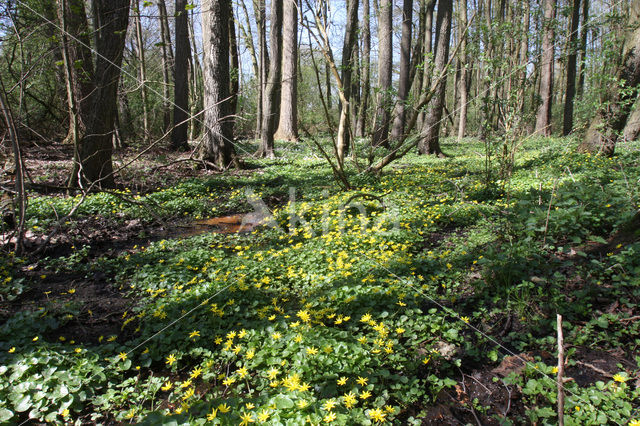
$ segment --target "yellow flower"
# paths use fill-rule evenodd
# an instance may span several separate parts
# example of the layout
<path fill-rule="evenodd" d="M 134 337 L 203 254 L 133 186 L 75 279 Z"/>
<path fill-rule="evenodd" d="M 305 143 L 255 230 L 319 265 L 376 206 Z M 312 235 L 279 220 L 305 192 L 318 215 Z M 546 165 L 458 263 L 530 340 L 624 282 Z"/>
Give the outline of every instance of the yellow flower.
<path fill-rule="evenodd" d="M 247 335 L 247 331 L 244 329 L 242 329 L 238 334 L 238 338 L 243 338 Z"/>
<path fill-rule="evenodd" d="M 368 413 L 369 417 L 375 422 L 383 422 L 386 416 L 382 409 L 378 408 L 374 409 L 370 409 Z"/>
<path fill-rule="evenodd" d="M 361 317 L 360 321 L 364 323 L 368 323 L 372 318 L 371 314 L 367 313 Z"/>
<path fill-rule="evenodd" d="M 316 355 L 318 353 L 318 349 L 314 347 L 307 347 L 306 349 L 306 353 L 309 355 Z"/>
<path fill-rule="evenodd" d="M 196 338 L 194 337 L 200 337 L 200 332 L 196 330 L 195 330 L 191 332 L 190 331 L 189 338 L 194 339 Z"/>
<path fill-rule="evenodd" d="M 186 388 L 190 386 L 191 386 L 192 382 L 190 378 L 189 380 L 184 381 L 180 386 L 182 387 L 180 388 Z"/>
<path fill-rule="evenodd" d="M 359 395 L 362 400 L 365 400 L 371 396 L 371 395 L 370 391 L 363 391 L 365 392 L 361 392 L 360 395 Z"/>
<path fill-rule="evenodd" d="M 266 410 L 262 410 L 258 415 L 258 420 L 261 422 L 266 422 L 270 416 L 268 411 Z"/>
<path fill-rule="evenodd" d="M 426 365 L 427 364 L 430 362 L 430 357 L 425 357 L 422 361 L 422 363 Z"/>
<path fill-rule="evenodd" d="M 241 367 L 241 368 L 237 370 L 238 375 L 239 373 L 240 378 L 243 378 L 248 375 L 248 371 L 246 367 Z"/>
<path fill-rule="evenodd" d="M 350 392 L 344 395 L 344 403 L 346 408 L 350 409 L 355 405 L 357 404 L 357 396 L 352 392 Z"/>
<path fill-rule="evenodd" d="M 460 319 L 464 322 L 468 324 L 470 320 L 469 317 L 465 316 L 462 316 Z"/>
<path fill-rule="evenodd" d="M 166 364 L 169 364 L 167 365 L 172 366 L 177 360 L 176 356 L 174 354 L 170 354 L 166 359 Z"/>
<path fill-rule="evenodd" d="M 212 421 L 216 418 L 218 409 L 217 411 L 215 408 L 213 408 L 211 413 L 207 414 L 207 419 L 208 421 Z"/>
<path fill-rule="evenodd" d="M 615 382 L 624 383 L 627 379 L 627 378 L 619 373 L 618 373 L 614 375 L 613 378 Z"/>
<path fill-rule="evenodd" d="M 230 407 L 225 403 L 218 405 L 218 410 L 222 413 L 226 413 L 230 411 Z"/>
<path fill-rule="evenodd" d="M 270 380 L 274 380 L 277 376 L 279 374 L 279 370 L 272 367 L 267 372 L 268 377 Z"/>
<path fill-rule="evenodd" d="M 405 329 L 400 327 L 398 328 L 396 328 L 396 333 L 399 334 L 403 334 L 405 331 Z"/>
<path fill-rule="evenodd" d="M 558 368 L 557 367 L 553 367 L 552 370 L 552 374 L 556 374 L 558 372 Z"/>
<path fill-rule="evenodd" d="M 348 379 L 349 378 L 342 376 L 344 377 L 340 377 L 337 381 L 337 384 L 341 386 L 344 386 L 346 383 Z"/>
<path fill-rule="evenodd" d="M 201 372 L 202 372 L 202 368 L 198 367 L 193 369 L 190 374 L 190 377 L 194 379 L 200 376 Z"/>
<path fill-rule="evenodd" d="M 241 421 L 240 425 L 245 426 L 249 424 L 249 423 L 253 423 L 256 421 L 252 418 L 252 414 L 243 412 L 241 416 L 240 417 Z"/>
<path fill-rule="evenodd" d="M 236 381 L 236 379 L 232 377 L 228 377 L 221 383 L 226 386 L 230 386 L 232 384 Z"/>
<path fill-rule="evenodd" d="M 271 337 L 275 340 L 279 340 L 282 336 L 280 332 L 275 332 L 271 334 Z"/>
<path fill-rule="evenodd" d="M 330 423 L 336 420 L 336 416 L 335 412 L 329 412 L 323 419 L 324 422 L 326 423 Z"/>
<path fill-rule="evenodd" d="M 306 310 L 300 310 L 296 315 L 305 323 L 310 321 L 311 319 L 310 315 L 309 314 Z"/>
<path fill-rule="evenodd" d="M 196 390 L 192 387 L 188 389 L 182 397 L 183 400 L 186 400 L 190 398 L 194 395 L 195 391 Z"/>
<path fill-rule="evenodd" d="M 629 421 L 628 426 L 640 426 L 640 420 L 634 419 L 633 419 Z"/>
<path fill-rule="evenodd" d="M 334 399 L 330 399 L 326 401 L 325 402 L 322 406 L 323 409 L 327 411 L 332 411 L 332 410 L 336 405 L 337 404 L 335 400 Z"/>
<path fill-rule="evenodd" d="M 11 347 L 8 351 L 8 353 L 13 353 L 17 350 L 16 349 L 15 347 Z"/>
<path fill-rule="evenodd" d="M 367 384 L 368 380 L 369 379 L 365 378 L 359 376 L 357 380 L 356 381 L 359 385 L 364 386 Z"/>
<path fill-rule="evenodd" d="M 246 351 L 245 357 L 250 360 L 251 359 L 255 356 L 255 351 L 254 349 L 250 349 Z"/>
<path fill-rule="evenodd" d="M 295 338 L 294 339 L 295 342 L 298 343 L 302 342 L 303 339 L 301 334 L 297 334 Z"/>
<path fill-rule="evenodd" d="M 39 338 L 39 336 L 35 336 L 32 340 L 34 342 L 36 342 Z"/>
<path fill-rule="evenodd" d="M 123 352 L 120 352 L 118 356 L 122 361 L 125 361 L 127 358 L 127 353 Z"/>
<path fill-rule="evenodd" d="M 395 409 L 394 407 L 390 405 L 386 405 L 385 407 L 385 411 L 388 413 L 394 413 Z"/>
<path fill-rule="evenodd" d="M 66 417 L 69 416 L 69 411 L 68 409 L 64 409 L 61 413 L 62 417 Z"/>
<path fill-rule="evenodd" d="M 169 381 L 165 383 L 164 386 L 162 386 L 161 390 L 163 391 L 167 391 L 171 389 L 172 389 L 173 385 L 171 381 Z"/>
<path fill-rule="evenodd" d="M 310 385 L 309 384 L 305 382 L 298 386 L 298 390 L 304 392 L 309 390 L 310 389 Z"/>

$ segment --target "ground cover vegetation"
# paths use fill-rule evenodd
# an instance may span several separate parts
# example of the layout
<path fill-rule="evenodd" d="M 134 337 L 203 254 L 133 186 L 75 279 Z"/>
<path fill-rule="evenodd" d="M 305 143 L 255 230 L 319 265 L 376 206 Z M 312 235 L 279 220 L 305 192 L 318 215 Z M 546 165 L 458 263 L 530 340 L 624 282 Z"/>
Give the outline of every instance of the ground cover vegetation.
<path fill-rule="evenodd" d="M 576 379 L 566 384 L 567 424 L 630 422 L 637 413 L 638 329 L 638 241 L 608 238 L 635 214 L 639 173 L 638 144 L 627 144 L 613 159 L 575 151 L 575 140 L 536 138 L 524 143 L 510 181 L 487 183 L 482 143 L 444 144 L 451 156 L 445 160 L 411 155 L 376 179 L 353 170 L 348 173 L 359 189 L 347 193 L 331 182 L 331 168 L 303 151 L 278 160 L 255 160 L 256 172 L 244 177 L 219 176 L 196 178 L 140 197 L 154 200 L 155 216 L 207 216 L 253 210 L 251 197 L 282 197 L 273 210 L 274 223 L 238 235 L 207 232 L 191 236 L 178 234 L 104 255 L 86 249 L 29 264 L 16 255 L 3 258 L 2 299 L 17 301 L 2 325 L 2 421 L 19 422 L 28 417 L 52 422 L 117 421 L 233 424 L 255 422 L 278 424 L 334 422 L 343 424 L 398 423 L 481 418 L 485 421 L 553 422 L 555 417 L 555 312 L 566 317 L 567 371 Z M 155 218 L 111 194 L 90 194 L 77 217 L 100 214 L 121 224 L 133 218 L 151 222 Z M 26 223 L 35 232 L 47 227 L 46 205 L 64 215 L 75 199 L 44 196 L 31 200 Z M 95 306 L 107 297 L 90 288 L 99 274 L 103 286 L 122 296 L 114 308 Z M 296 203 L 287 203 L 291 184 L 296 183 Z"/>

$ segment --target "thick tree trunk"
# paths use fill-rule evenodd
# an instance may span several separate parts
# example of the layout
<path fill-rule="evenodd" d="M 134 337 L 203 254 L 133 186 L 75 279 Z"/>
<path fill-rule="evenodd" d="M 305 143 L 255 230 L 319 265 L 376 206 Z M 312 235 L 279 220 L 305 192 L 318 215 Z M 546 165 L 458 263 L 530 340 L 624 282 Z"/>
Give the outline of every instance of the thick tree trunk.
<path fill-rule="evenodd" d="M 187 0 L 176 0 L 175 5 L 175 51 L 174 74 L 174 103 L 173 126 L 171 138 L 172 148 L 178 151 L 189 150 L 188 139 L 189 83 L 188 77 L 189 61 L 191 53 L 190 48 L 188 21 Z M 196 74 L 193 69 L 192 75 Z"/>
<path fill-rule="evenodd" d="M 112 163 L 112 141 L 117 110 L 117 92 L 126 34 L 129 21 L 129 0 L 93 0 L 96 47 L 97 52 L 94 79 L 95 88 L 92 92 L 89 101 L 89 112 L 86 125 L 86 132 L 80 141 L 74 156 L 74 166 L 70 180 L 70 185 L 85 187 L 89 185 L 94 185 L 99 188 L 110 188 L 115 186 Z"/>
<path fill-rule="evenodd" d="M 406 103 L 410 87 L 410 59 L 412 34 L 412 24 L 413 0 L 403 0 L 402 25 L 401 45 L 400 68 L 397 101 L 395 109 L 395 115 L 391 132 L 391 139 L 395 141 L 399 140 L 402 136 L 404 131 Z"/>
<path fill-rule="evenodd" d="M 467 71 L 467 57 L 466 52 L 467 38 L 464 32 L 467 25 L 467 7 L 466 0 L 460 0 L 459 4 L 460 8 L 460 35 L 461 39 L 460 44 L 460 74 L 459 83 L 460 115 L 458 125 L 458 131 L 457 138 L 459 143 L 466 135 L 467 111 L 468 98 Z"/>
<path fill-rule="evenodd" d="M 421 154 L 434 154 L 438 156 L 443 156 L 439 142 L 439 131 L 445 104 L 446 86 L 446 82 L 447 78 L 445 76 L 438 84 L 432 102 L 431 107 L 425 119 L 418 148 Z M 438 4 L 438 10 L 436 20 L 436 47 L 434 67 L 434 75 L 441 75 L 445 70 L 449 54 L 449 47 L 451 31 L 453 0 L 440 0 Z"/>
<path fill-rule="evenodd" d="M 577 53 L 578 47 L 578 28 L 580 12 L 580 0 L 573 0 L 571 20 L 569 29 L 570 33 L 567 45 L 568 51 L 566 73 L 566 86 L 564 110 L 563 125 L 563 135 L 565 136 L 571 133 L 573 129 L 573 121 L 574 101 L 576 89 Z"/>
<path fill-rule="evenodd" d="M 596 115 L 592 121 L 581 146 L 581 150 L 596 151 L 608 156 L 613 156 L 619 135 L 624 129 L 633 106 L 639 96 L 638 87 L 640 83 L 640 25 L 640 5 L 637 1 L 630 6 L 630 27 L 635 29 L 629 30 L 625 36 L 622 65 L 618 75 L 618 81 L 622 82 L 622 87 L 613 87 L 609 97 L 609 101 Z"/>
<path fill-rule="evenodd" d="M 360 99 L 360 104 L 358 110 L 358 115 L 356 127 L 356 135 L 363 138 L 367 132 L 366 128 L 370 94 L 370 49 L 371 45 L 370 26 L 370 0 L 363 0 L 363 12 L 362 43 L 361 68 L 362 72 L 362 95 Z"/>
<path fill-rule="evenodd" d="M 630 141 L 632 140 L 636 140 L 640 134 L 640 96 L 636 101 L 631 114 L 630 114 L 623 131 L 624 140 Z"/>
<path fill-rule="evenodd" d="M 275 157 L 274 148 L 274 135 L 276 123 L 278 122 L 278 110 L 280 98 L 282 45 L 283 0 L 273 0 L 271 4 L 271 25 L 270 42 L 271 58 L 267 83 L 265 89 L 263 107 L 263 116 L 261 130 L 261 145 L 257 153 L 258 156 L 270 158 Z"/>
<path fill-rule="evenodd" d="M 296 0 L 284 0 L 283 37 L 282 85 L 280 108 L 280 114 L 278 128 L 274 137 L 279 140 L 294 141 L 298 141 L 297 114 L 297 84 L 298 44 L 297 7 Z"/>
<path fill-rule="evenodd" d="M 390 122 L 391 106 L 391 93 L 390 93 L 392 78 L 392 4 L 391 0 L 381 0 L 379 7 L 378 40 L 378 97 L 372 145 L 376 147 L 380 146 L 389 147 L 388 140 Z"/>
<path fill-rule="evenodd" d="M 231 16 L 231 0 L 202 0 L 202 27 L 204 74 L 204 134 L 200 150 L 199 157 L 215 164 L 219 169 L 227 169 L 234 159 L 234 152 L 232 142 L 231 120 L 229 116 L 230 108 L 229 90 L 230 84 L 229 61 L 229 20 Z"/>
<path fill-rule="evenodd" d="M 423 55 L 422 59 L 423 69 L 423 80 L 421 85 L 422 91 L 429 90 L 431 86 L 431 78 L 433 59 L 431 55 L 433 52 L 433 15 L 435 8 L 436 0 L 427 0 L 425 20 L 425 28 L 423 46 Z M 417 122 L 418 128 L 422 128 L 425 117 L 424 111 L 421 111 L 418 116 L 418 120 Z"/>
<path fill-rule="evenodd" d="M 541 103 L 537 111 L 535 133 L 545 136 L 551 135 L 551 119 L 553 92 L 555 55 L 554 54 L 554 24 L 556 5 L 556 0 L 545 0 L 544 5 L 543 34 L 542 49 L 540 83 L 540 93 Z"/>
<path fill-rule="evenodd" d="M 168 132 L 171 127 L 170 87 L 171 70 L 173 65 L 172 45 L 165 0 L 158 0 L 158 7 L 160 18 L 161 39 L 163 82 L 162 94 L 163 126 L 163 133 Z"/>

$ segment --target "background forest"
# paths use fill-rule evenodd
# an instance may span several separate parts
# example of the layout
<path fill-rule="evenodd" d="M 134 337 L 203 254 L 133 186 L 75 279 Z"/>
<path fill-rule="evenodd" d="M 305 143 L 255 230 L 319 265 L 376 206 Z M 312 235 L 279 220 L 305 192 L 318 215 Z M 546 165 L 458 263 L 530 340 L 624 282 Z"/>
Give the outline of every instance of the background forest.
<path fill-rule="evenodd" d="M 640 2 L 631 0 L 270 0 L 140 1 L 136 0 L 9 0 L 0 4 L 0 383 L 0 423 L 285 424 L 640 424 L 640 68 Z"/>

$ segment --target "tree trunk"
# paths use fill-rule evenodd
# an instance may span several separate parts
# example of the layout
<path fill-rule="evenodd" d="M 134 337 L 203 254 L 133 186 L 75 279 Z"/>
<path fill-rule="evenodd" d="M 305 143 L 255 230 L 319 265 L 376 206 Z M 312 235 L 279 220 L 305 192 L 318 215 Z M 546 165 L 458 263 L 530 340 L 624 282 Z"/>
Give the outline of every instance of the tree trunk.
<path fill-rule="evenodd" d="M 522 38 L 520 46 L 519 61 L 519 85 L 518 94 L 519 100 L 518 109 L 522 115 L 525 113 L 525 105 L 527 82 L 527 69 L 529 62 L 529 37 L 528 37 L 530 26 L 530 7 L 529 0 L 523 0 L 523 12 L 524 14 L 523 19 Z"/>
<path fill-rule="evenodd" d="M 229 42 L 230 56 L 230 94 L 229 111 L 231 123 L 230 123 L 232 139 L 233 139 L 236 119 L 239 91 L 240 91 L 240 73 L 239 56 L 237 40 L 235 28 L 235 21 L 233 15 L 233 9 L 230 7 L 230 17 L 228 21 Z"/>
<path fill-rule="evenodd" d="M 195 18 L 193 8 L 188 14 L 188 26 L 190 46 L 191 52 L 189 56 L 189 66 L 190 71 L 189 75 L 190 93 L 189 103 L 191 112 L 189 120 L 190 125 L 189 130 L 189 140 L 195 140 L 202 129 L 201 120 L 198 118 L 203 110 L 203 95 L 204 91 L 203 74 L 203 69 L 199 60 L 199 55 L 195 54 L 198 50 L 194 26 Z"/>
<path fill-rule="evenodd" d="M 393 50 L 392 39 L 392 4 L 391 0 L 381 0 L 379 7 L 378 40 L 379 49 L 378 50 L 378 96 L 377 107 L 372 145 L 376 147 L 380 146 L 389 147 L 388 140 L 391 103 L 392 61 L 392 54 Z"/>
<path fill-rule="evenodd" d="M 622 87 L 613 87 L 609 95 L 609 101 L 596 115 L 592 121 L 585 137 L 581 145 L 582 150 L 601 152 L 603 155 L 610 156 L 614 155 L 616 143 L 620 133 L 624 130 L 634 103 L 638 98 L 638 85 L 640 85 L 640 25 L 640 5 L 637 1 L 630 6 L 629 28 L 636 28 L 629 31 L 625 35 L 621 68 L 618 74 L 618 81 L 622 83 Z"/>
<path fill-rule="evenodd" d="M 143 133 L 144 131 L 143 139 L 145 143 L 148 141 L 150 134 L 149 121 L 146 76 L 146 72 L 145 49 L 142 31 L 140 8 L 139 0 L 135 0 L 135 28 L 136 50 L 139 68 L 140 91 L 143 113 Z"/>
<path fill-rule="evenodd" d="M 574 102 L 576 83 L 576 76 L 578 41 L 578 27 L 580 12 L 580 0 L 573 0 L 569 39 L 567 44 L 568 50 L 566 73 L 566 86 L 564 110 L 563 125 L 563 135 L 565 136 L 571 133 L 573 129 L 573 120 Z"/>
<path fill-rule="evenodd" d="M 345 34 L 343 42 L 342 59 L 341 67 L 342 71 L 341 79 L 343 92 L 345 102 L 340 103 L 340 118 L 337 139 L 337 148 L 338 160 L 342 164 L 345 153 L 349 150 L 350 142 L 350 126 L 349 121 L 351 113 L 350 109 L 352 100 L 352 75 L 354 66 L 353 57 L 353 52 L 356 39 L 357 25 L 358 0 L 347 0 L 347 19 L 345 29 Z"/>
<path fill-rule="evenodd" d="M 189 149 L 188 140 L 189 83 L 188 78 L 189 61 L 191 54 L 189 38 L 188 19 L 187 0 L 176 0 L 175 5 L 175 51 L 174 74 L 174 103 L 173 126 L 171 138 L 173 150 L 183 151 Z M 192 68 L 192 76 L 196 73 Z"/>
<path fill-rule="evenodd" d="M 90 48 L 89 29 L 83 0 L 58 0 L 58 17 L 63 31 L 61 39 L 63 44 L 62 53 L 66 55 L 67 66 L 65 65 L 67 85 L 70 120 L 69 132 L 66 140 L 76 145 L 86 132 L 86 125 L 90 112 L 90 96 L 94 88 L 94 74 L 92 54 Z"/>
<path fill-rule="evenodd" d="M 584 89 L 587 45 L 589 12 L 589 0 L 582 0 L 582 21 L 583 23 L 580 30 L 580 54 L 578 78 L 577 89 L 577 95 L 579 99 L 582 99 Z"/>
<path fill-rule="evenodd" d="M 258 29 L 259 57 L 259 64 L 260 71 L 258 79 L 259 85 L 259 92 L 256 119 L 256 138 L 260 138 L 262 134 L 262 126 L 264 113 L 263 111 L 265 100 L 265 89 L 267 82 L 268 75 L 269 57 L 266 38 L 266 9 L 265 0 L 257 0 L 256 20 Z"/>
<path fill-rule="evenodd" d="M 423 55 L 422 59 L 423 71 L 422 91 L 429 90 L 431 85 L 431 75 L 433 59 L 431 55 L 433 52 L 433 16 L 436 0 L 427 0 L 425 20 L 425 27 L 423 47 Z M 421 111 L 418 116 L 418 128 L 422 128 L 425 117 L 424 111 Z"/>
<path fill-rule="evenodd" d="M 633 109 L 628 119 L 624 128 L 623 133 L 624 140 L 629 141 L 636 140 L 640 134 L 640 96 L 636 101 L 634 105 Z"/>
<path fill-rule="evenodd" d="M 433 98 L 431 107 L 425 119 L 418 148 L 421 154 L 434 154 L 438 156 L 443 156 L 439 142 L 439 131 L 445 103 L 446 87 L 446 76 L 438 84 Z M 438 10 L 436 20 L 436 48 L 434 66 L 434 75 L 441 75 L 445 70 L 448 61 L 450 40 L 453 2 L 452 0 L 440 0 L 438 4 Z"/>
<path fill-rule="evenodd" d="M 163 128 L 163 133 L 168 132 L 171 127 L 170 87 L 171 83 L 170 79 L 173 62 L 172 45 L 165 0 L 158 0 L 158 7 L 160 18 L 161 40 L 162 56 L 163 86 L 162 90 Z"/>
<path fill-rule="evenodd" d="M 297 8 L 296 0 L 284 0 L 283 37 L 282 85 L 280 108 L 280 114 L 278 128 L 274 138 L 279 140 L 294 141 L 298 141 L 297 114 L 297 76 L 298 53 L 297 49 L 298 45 Z"/>
<path fill-rule="evenodd" d="M 95 88 L 92 92 L 89 101 L 89 110 L 85 134 L 80 141 L 74 156 L 74 166 L 70 180 L 70 185 L 84 187 L 88 185 L 94 185 L 100 188 L 111 188 L 115 186 L 112 163 L 112 141 L 117 110 L 117 92 L 126 34 L 129 21 L 129 0 L 94 0 L 93 5 L 96 46 L 96 61 L 94 79 Z"/>
<path fill-rule="evenodd" d="M 467 5 L 466 0 L 460 0 L 459 4 L 460 10 L 460 20 L 459 24 L 461 41 L 460 42 L 460 74 L 459 83 L 460 115 L 458 125 L 458 133 L 457 138 L 459 143 L 464 138 L 466 133 L 467 113 L 468 96 L 467 73 L 467 58 L 466 51 L 467 39 L 465 31 L 467 24 Z"/>
<path fill-rule="evenodd" d="M 369 0 L 363 0 L 363 9 L 362 46 L 361 64 L 362 74 L 362 95 L 360 101 L 360 105 L 358 109 L 358 115 L 356 127 L 356 135 L 363 138 L 366 134 L 367 111 L 369 106 L 370 90 L 370 50 L 371 46 L 370 25 L 370 5 Z"/>
<path fill-rule="evenodd" d="M 556 0 L 544 0 L 544 10 L 542 52 L 540 73 L 540 93 L 541 103 L 537 111 L 535 133 L 545 136 L 551 136 L 551 119 L 553 92 L 554 74 L 554 24 Z"/>
<path fill-rule="evenodd" d="M 406 103 L 410 87 L 410 59 L 412 34 L 412 24 L 413 0 L 403 0 L 402 25 L 401 45 L 400 68 L 397 101 L 395 109 L 395 115 L 391 132 L 391 139 L 395 141 L 399 140 L 402 136 L 404 131 Z"/>
<path fill-rule="evenodd" d="M 270 158 L 275 158 L 274 147 L 274 135 L 276 123 L 278 122 L 278 110 L 280 102 L 282 47 L 283 0 L 272 0 L 271 7 L 271 23 L 270 44 L 271 58 L 267 83 L 265 89 L 263 107 L 263 117 L 261 131 L 261 145 L 257 153 L 258 156 Z"/>
<path fill-rule="evenodd" d="M 204 73 L 204 132 L 199 157 L 212 162 L 220 169 L 227 169 L 234 159 L 234 152 L 232 143 L 231 120 L 229 116 L 230 108 L 229 89 L 230 85 L 229 62 L 229 22 L 231 15 L 231 0 L 202 0 L 202 29 Z"/>

